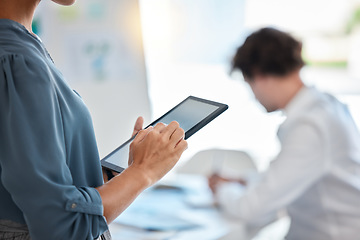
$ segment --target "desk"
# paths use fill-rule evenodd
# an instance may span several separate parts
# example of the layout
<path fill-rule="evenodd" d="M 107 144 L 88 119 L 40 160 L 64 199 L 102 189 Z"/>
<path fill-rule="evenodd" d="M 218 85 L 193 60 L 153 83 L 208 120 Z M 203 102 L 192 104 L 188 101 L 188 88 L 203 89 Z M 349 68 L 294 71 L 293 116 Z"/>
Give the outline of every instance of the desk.
<path fill-rule="evenodd" d="M 241 239 L 247 239 L 245 229 L 241 222 L 226 217 L 212 205 L 212 194 L 207 184 L 207 180 L 204 176 L 192 175 L 177 175 L 169 179 L 165 180 L 143 192 L 133 203 L 130 207 L 121 214 L 109 227 L 114 240 L 144 240 L 148 239 L 157 240 L 211 240 L 220 239 L 224 240 Z"/>

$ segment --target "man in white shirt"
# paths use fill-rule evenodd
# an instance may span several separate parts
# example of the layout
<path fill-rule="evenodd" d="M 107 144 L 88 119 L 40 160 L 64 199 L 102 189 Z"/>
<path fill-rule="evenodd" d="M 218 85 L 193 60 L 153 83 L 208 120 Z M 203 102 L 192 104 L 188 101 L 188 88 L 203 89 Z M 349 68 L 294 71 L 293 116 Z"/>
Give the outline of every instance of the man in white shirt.
<path fill-rule="evenodd" d="M 291 221 L 290 227 L 286 239 L 291 240 L 301 239 L 332 240 L 336 239 L 347 240 L 360 239 L 360 137 L 359 132 L 346 106 L 330 95 L 322 93 L 315 89 L 305 86 L 300 77 L 300 71 L 304 64 L 301 55 L 301 43 L 296 40 L 288 34 L 272 28 L 263 28 L 250 35 L 238 50 L 233 60 L 233 69 L 241 71 L 245 80 L 250 86 L 255 96 L 268 112 L 283 110 L 287 118 L 279 128 L 278 135 L 281 145 L 281 150 L 266 172 L 262 174 L 261 179 L 255 184 L 246 188 L 243 192 L 233 192 L 234 184 L 219 176 L 215 175 L 209 178 L 209 184 L 221 209 L 231 215 L 241 219 L 245 222 L 251 224 L 257 224 L 269 217 L 281 209 L 286 209 Z"/>

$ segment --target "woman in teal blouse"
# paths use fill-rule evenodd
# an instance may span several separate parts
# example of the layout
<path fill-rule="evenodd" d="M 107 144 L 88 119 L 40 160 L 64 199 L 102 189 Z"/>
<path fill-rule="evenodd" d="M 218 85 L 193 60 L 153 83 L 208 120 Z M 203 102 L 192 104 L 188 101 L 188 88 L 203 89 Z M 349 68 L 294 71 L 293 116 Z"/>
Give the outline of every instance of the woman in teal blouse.
<path fill-rule="evenodd" d="M 160 124 L 139 132 L 131 147 L 130 154 L 130 166 L 123 173 L 104 183 L 91 117 L 81 97 L 71 89 L 55 66 L 41 41 L 31 30 L 31 24 L 34 12 L 40 0 L 0 0 L 0 179 L 0 238 L 19 239 L 95 239 L 108 230 L 107 224 L 111 222 L 135 199 L 138 194 L 158 180 L 174 166 L 187 146 L 183 131 L 175 121 L 167 126 Z M 52 0 L 63 5 L 71 5 L 76 0 Z M 135 132 L 142 127 L 142 118 L 139 118 L 135 126 Z"/>

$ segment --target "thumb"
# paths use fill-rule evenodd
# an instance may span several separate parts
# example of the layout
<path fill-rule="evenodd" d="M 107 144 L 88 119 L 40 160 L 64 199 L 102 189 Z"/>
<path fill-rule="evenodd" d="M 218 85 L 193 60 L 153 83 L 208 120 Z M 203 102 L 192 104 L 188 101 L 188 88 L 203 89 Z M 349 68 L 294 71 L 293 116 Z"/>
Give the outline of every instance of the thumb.
<path fill-rule="evenodd" d="M 146 129 L 139 131 L 134 140 L 133 141 L 134 144 L 140 143 L 140 142 L 144 140 L 144 139 L 147 135 L 149 132 L 153 130 L 153 127 L 151 126 Z"/>
<path fill-rule="evenodd" d="M 142 131 L 144 121 L 143 117 L 139 116 L 141 117 L 138 117 L 135 123 L 134 128 L 132 135 L 133 136 L 139 132 L 141 129 Z"/>

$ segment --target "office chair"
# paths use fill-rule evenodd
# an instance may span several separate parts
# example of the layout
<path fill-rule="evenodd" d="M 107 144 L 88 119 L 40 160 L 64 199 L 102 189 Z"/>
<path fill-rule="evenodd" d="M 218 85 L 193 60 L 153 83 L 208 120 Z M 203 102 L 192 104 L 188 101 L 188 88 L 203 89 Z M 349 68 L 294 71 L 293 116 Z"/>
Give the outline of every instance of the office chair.
<path fill-rule="evenodd" d="M 227 149 L 211 148 L 200 151 L 194 154 L 188 161 L 181 165 L 177 169 L 177 173 L 192 174 L 198 174 L 208 176 L 213 173 L 216 172 L 220 174 L 225 174 L 228 176 L 236 175 L 237 176 L 244 176 L 258 172 L 257 168 L 252 158 L 249 154 L 244 151 Z"/>

